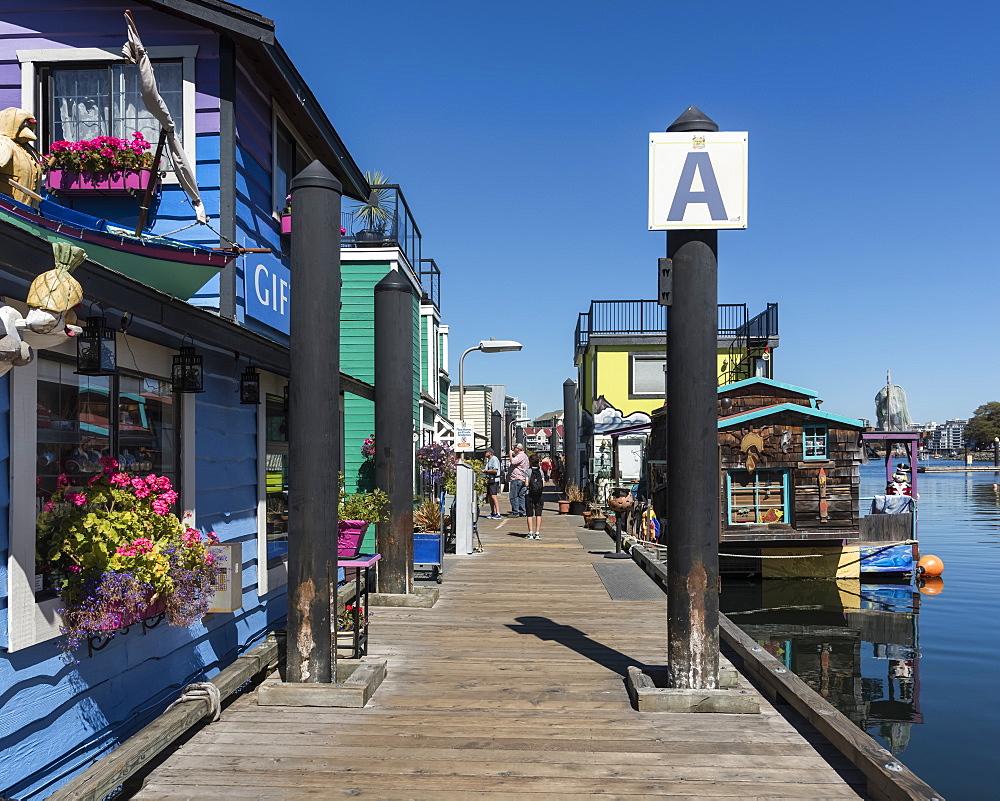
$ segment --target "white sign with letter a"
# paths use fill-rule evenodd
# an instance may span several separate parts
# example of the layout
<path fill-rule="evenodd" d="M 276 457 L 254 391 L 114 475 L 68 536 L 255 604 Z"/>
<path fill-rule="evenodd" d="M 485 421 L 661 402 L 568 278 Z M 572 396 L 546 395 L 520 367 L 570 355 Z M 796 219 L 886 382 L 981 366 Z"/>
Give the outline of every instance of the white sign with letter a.
<path fill-rule="evenodd" d="M 649 230 L 736 229 L 747 228 L 748 132 L 655 132 L 650 134 L 649 179 Z"/>

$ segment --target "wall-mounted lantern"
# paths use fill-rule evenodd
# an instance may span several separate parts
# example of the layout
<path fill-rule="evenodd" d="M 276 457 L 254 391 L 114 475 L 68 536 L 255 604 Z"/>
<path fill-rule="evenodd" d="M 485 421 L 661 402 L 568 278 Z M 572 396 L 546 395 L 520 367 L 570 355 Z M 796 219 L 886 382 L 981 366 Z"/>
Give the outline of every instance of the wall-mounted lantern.
<path fill-rule="evenodd" d="M 104 316 L 92 316 L 87 318 L 86 324 L 77 338 L 77 374 L 92 376 L 108 376 L 117 374 L 116 331 L 108 325 Z"/>
<path fill-rule="evenodd" d="M 249 365 L 243 372 L 240 379 L 240 404 L 260 405 L 260 376 L 256 369 L 253 365 Z"/>
<path fill-rule="evenodd" d="M 174 355 L 172 363 L 172 387 L 174 392 L 187 393 L 199 393 L 204 392 L 203 381 L 204 381 L 203 358 L 193 346 L 181 346 L 179 353 Z"/>

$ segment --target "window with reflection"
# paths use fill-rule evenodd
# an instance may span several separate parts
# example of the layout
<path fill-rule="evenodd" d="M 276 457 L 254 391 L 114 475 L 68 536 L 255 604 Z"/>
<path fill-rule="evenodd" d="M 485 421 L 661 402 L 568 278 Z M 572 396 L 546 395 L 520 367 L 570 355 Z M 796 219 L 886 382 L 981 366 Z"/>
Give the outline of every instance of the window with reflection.
<path fill-rule="evenodd" d="M 129 374 L 108 377 L 76 375 L 74 363 L 43 358 L 38 361 L 36 420 L 36 514 L 57 489 L 58 476 L 63 475 L 70 485 L 85 488 L 89 480 L 102 472 L 101 457 L 114 457 L 124 472 L 137 476 L 152 474 L 168 476 L 174 485 L 178 486 L 178 414 L 169 379 Z M 45 573 L 39 573 L 35 590 L 46 590 Z"/>
<path fill-rule="evenodd" d="M 287 408 L 284 398 L 272 395 L 266 395 L 266 440 L 265 463 L 266 498 L 266 531 L 268 560 L 279 560 L 288 552 L 288 459 Z"/>

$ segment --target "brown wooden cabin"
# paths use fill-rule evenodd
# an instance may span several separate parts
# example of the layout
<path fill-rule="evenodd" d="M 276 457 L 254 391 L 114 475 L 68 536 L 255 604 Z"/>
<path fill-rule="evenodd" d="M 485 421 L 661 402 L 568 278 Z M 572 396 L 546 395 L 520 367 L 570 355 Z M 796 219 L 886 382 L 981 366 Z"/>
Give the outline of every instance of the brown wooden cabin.
<path fill-rule="evenodd" d="M 720 448 L 721 538 L 724 542 L 804 541 L 856 539 L 859 534 L 859 498 L 862 421 L 822 411 L 816 392 L 764 378 L 751 378 L 718 388 L 718 439 Z"/>

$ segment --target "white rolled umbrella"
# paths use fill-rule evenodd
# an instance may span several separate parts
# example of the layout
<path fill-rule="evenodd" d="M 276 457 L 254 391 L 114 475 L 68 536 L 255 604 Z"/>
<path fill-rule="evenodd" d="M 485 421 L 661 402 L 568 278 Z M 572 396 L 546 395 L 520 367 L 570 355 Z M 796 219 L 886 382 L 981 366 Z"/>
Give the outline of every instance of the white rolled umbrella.
<path fill-rule="evenodd" d="M 145 107 L 159 122 L 166 138 L 166 145 L 178 180 L 193 206 L 198 222 L 206 224 L 208 220 L 199 192 L 194 170 L 183 148 L 170 112 L 159 92 L 152 65 L 147 52 L 143 46 L 133 19 L 127 11 L 125 15 L 128 27 L 128 40 L 123 47 L 123 57 L 138 67 L 140 76 L 140 92 Z"/>

